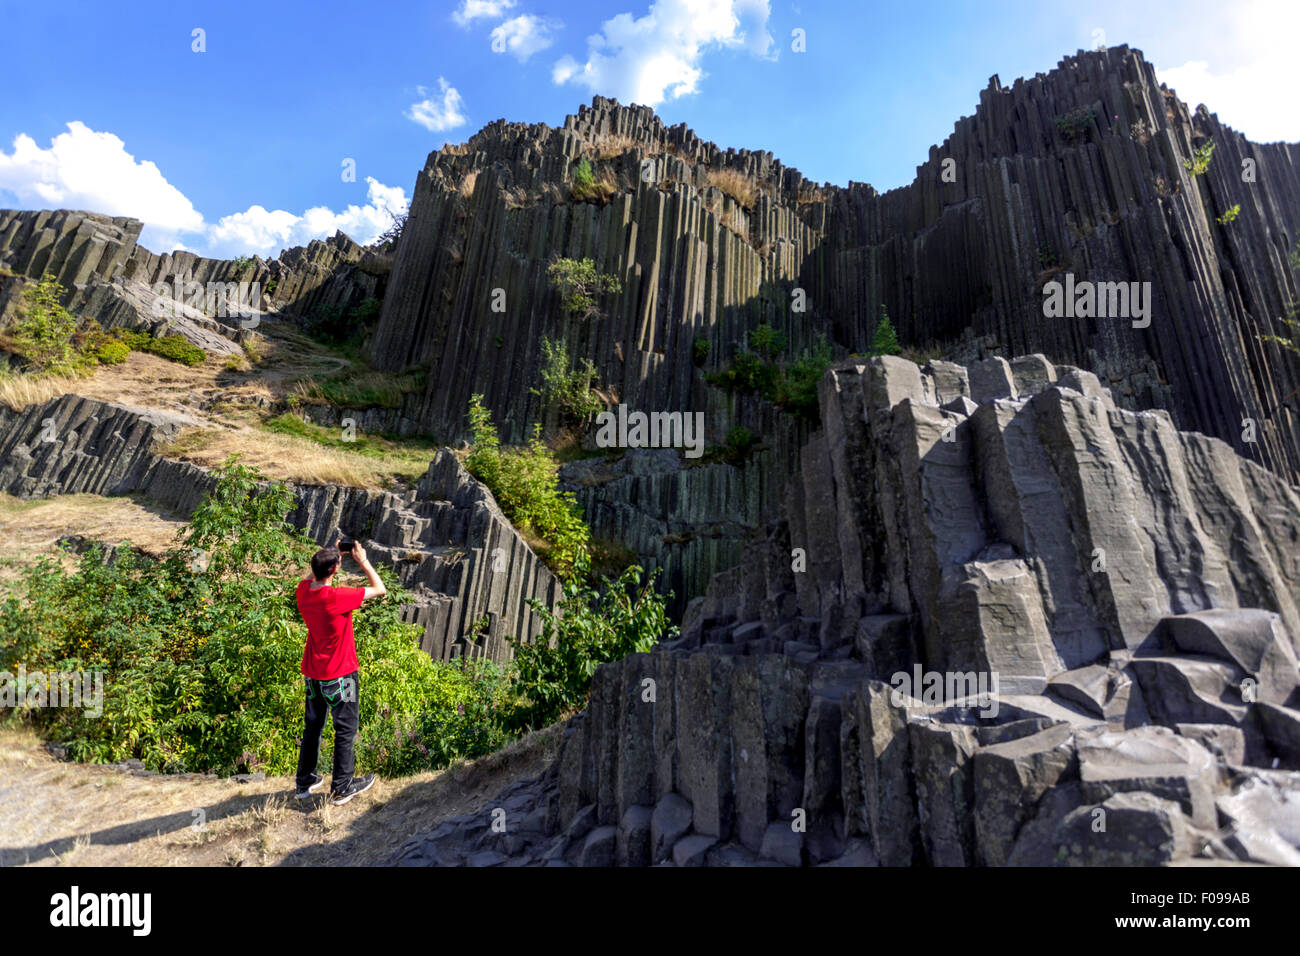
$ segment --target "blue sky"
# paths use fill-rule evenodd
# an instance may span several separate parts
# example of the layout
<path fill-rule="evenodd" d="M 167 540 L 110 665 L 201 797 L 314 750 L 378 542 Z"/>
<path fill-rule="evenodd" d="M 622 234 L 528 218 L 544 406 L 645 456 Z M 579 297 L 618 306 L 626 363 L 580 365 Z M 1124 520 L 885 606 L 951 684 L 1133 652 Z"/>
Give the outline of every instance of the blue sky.
<path fill-rule="evenodd" d="M 1253 139 L 1300 141 L 1300 110 L 1294 107 L 1293 43 L 1300 30 L 1300 2 L 1163 2 L 851 2 L 767 0 L 473 0 L 350 2 L 106 2 L 0 0 L 7 87 L 0 99 L 0 207 L 83 207 L 145 220 L 144 244 L 159 252 L 179 246 L 214 255 L 269 254 L 340 228 L 362 242 L 372 239 L 406 201 L 429 150 L 463 140 L 496 118 L 557 125 L 597 93 L 654 106 L 667 124 L 682 122 L 722 146 L 764 149 L 817 181 L 870 183 L 881 191 L 909 183 L 931 144 L 944 140 L 958 117 L 972 113 L 991 74 L 1004 82 L 1051 69 L 1062 56 L 1100 43 L 1140 47 L 1185 100 L 1204 103 Z M 355 182 L 342 177 L 346 159 L 355 160 Z M 794 30 L 803 30 L 805 52 L 793 51 Z"/>

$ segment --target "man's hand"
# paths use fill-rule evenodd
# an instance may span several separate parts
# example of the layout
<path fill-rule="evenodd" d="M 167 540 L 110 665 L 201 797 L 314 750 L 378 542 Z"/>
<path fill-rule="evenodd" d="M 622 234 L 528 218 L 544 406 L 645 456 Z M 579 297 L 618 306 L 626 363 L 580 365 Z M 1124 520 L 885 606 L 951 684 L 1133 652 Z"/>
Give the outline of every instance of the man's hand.
<path fill-rule="evenodd" d="M 359 540 L 354 543 L 353 556 L 367 577 L 370 586 L 365 588 L 364 598 L 381 597 L 387 594 L 386 587 L 373 567 L 369 562 L 364 548 Z"/>

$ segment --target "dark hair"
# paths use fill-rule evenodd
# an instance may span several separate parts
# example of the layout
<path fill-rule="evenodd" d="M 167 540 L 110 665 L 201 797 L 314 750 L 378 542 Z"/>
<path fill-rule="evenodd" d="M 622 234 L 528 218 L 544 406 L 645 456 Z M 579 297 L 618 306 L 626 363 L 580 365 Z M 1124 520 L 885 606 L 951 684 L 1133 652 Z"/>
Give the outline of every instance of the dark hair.
<path fill-rule="evenodd" d="M 311 563 L 313 574 L 318 581 L 323 581 L 336 568 L 340 561 L 340 554 L 336 547 L 330 546 L 316 552 L 311 559 Z"/>

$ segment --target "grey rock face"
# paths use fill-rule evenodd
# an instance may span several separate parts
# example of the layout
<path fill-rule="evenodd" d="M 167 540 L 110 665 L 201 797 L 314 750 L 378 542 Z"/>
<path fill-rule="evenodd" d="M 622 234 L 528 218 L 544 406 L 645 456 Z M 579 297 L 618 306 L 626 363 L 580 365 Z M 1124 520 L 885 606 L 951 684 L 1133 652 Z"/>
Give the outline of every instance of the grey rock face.
<path fill-rule="evenodd" d="M 751 545 L 742 564 L 718 576 L 676 642 L 599 669 L 589 711 L 573 730 L 589 774 L 561 774 L 561 805 L 595 804 L 602 819 L 617 820 L 620 766 L 655 767 L 656 793 L 671 792 L 654 817 L 677 807 L 677 823 L 652 839 L 660 860 L 693 828 L 699 843 L 736 844 L 771 861 L 951 865 L 1159 863 L 1199 856 L 1272 862 L 1287 857 L 1286 816 L 1272 815 L 1257 839 L 1226 840 L 1217 834 L 1215 811 L 1238 767 L 1300 766 L 1300 715 L 1295 705 L 1295 567 L 1282 559 L 1297 539 L 1298 490 L 1207 438 L 1176 432 L 1167 416 L 1115 409 L 1077 373 L 1031 360 L 1018 363 L 1027 398 L 991 398 L 969 415 L 944 414 L 934 373 L 892 358 L 832 369 L 821 386 L 823 431 L 809 442 L 801 469 L 786 488 L 784 519 Z M 653 715 L 626 716 L 641 674 L 661 674 Z M 806 548 L 806 569 L 790 574 L 790 549 Z M 832 474 L 844 476 L 845 494 L 825 495 Z"/>

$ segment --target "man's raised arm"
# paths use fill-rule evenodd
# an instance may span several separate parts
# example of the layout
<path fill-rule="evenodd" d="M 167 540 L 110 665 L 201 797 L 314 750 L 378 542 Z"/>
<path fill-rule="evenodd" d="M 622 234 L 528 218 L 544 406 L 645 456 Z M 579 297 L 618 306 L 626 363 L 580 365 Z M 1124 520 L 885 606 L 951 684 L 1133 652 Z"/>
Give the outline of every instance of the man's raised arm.
<path fill-rule="evenodd" d="M 354 558 L 366 576 L 369 584 L 364 591 L 364 599 L 383 597 L 388 593 L 386 587 L 372 565 L 368 560 L 366 553 L 359 539 L 354 545 L 352 553 Z"/>

